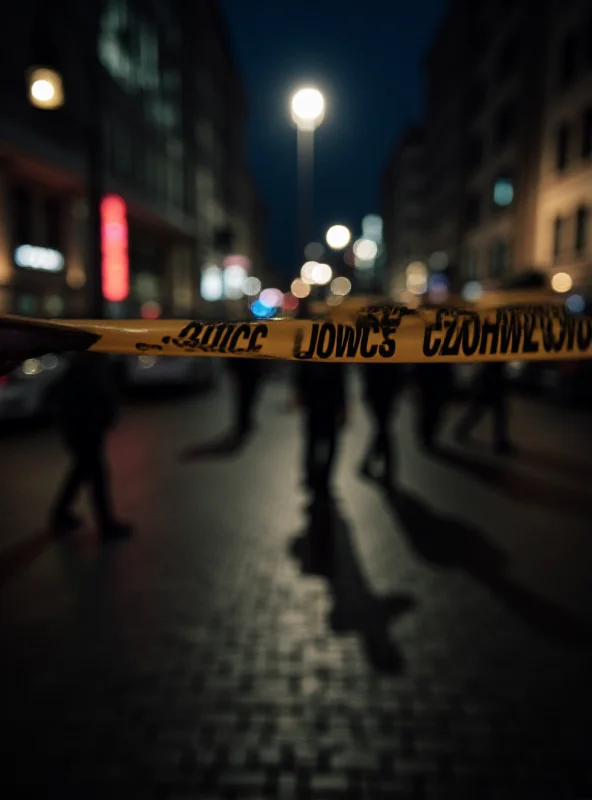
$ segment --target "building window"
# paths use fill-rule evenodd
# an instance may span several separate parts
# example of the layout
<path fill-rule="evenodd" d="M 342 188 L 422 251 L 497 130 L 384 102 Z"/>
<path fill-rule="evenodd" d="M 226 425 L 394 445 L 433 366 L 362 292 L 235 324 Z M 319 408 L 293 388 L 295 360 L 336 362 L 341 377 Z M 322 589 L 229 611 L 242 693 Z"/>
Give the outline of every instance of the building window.
<path fill-rule="evenodd" d="M 493 203 L 495 207 L 504 208 L 510 206 L 513 202 L 515 193 L 513 179 L 507 175 L 499 177 L 495 182 L 493 188 Z"/>
<path fill-rule="evenodd" d="M 582 156 L 585 158 L 592 156 L 592 106 L 584 112 L 583 128 L 582 151 Z"/>
<path fill-rule="evenodd" d="M 562 44 L 560 58 L 560 85 L 564 88 L 570 85 L 575 76 L 576 68 L 576 57 L 578 44 L 576 34 L 570 33 L 564 40 Z"/>
<path fill-rule="evenodd" d="M 476 194 L 472 194 L 467 197 L 466 208 L 466 222 L 470 225 L 475 225 L 479 223 L 481 215 L 481 197 Z"/>
<path fill-rule="evenodd" d="M 501 278 L 508 274 L 511 264 L 511 254 L 510 245 L 508 241 L 504 239 L 498 239 L 491 244 L 490 251 L 490 277 L 495 278 Z"/>
<path fill-rule="evenodd" d="M 33 243 L 32 228 L 32 200 L 30 192 L 24 187 L 14 187 L 12 191 L 11 204 L 13 219 L 13 225 L 14 247 L 24 244 L 29 244 Z"/>
<path fill-rule="evenodd" d="M 589 216 L 589 209 L 583 206 L 578 209 L 576 216 L 576 227 L 575 248 L 577 253 L 579 254 L 585 251 L 587 247 L 587 239 Z"/>
<path fill-rule="evenodd" d="M 497 146 L 502 147 L 506 145 L 514 132 L 515 124 L 515 111 L 513 103 L 508 103 L 502 107 L 498 115 L 495 124 L 495 137 Z"/>
<path fill-rule="evenodd" d="M 562 125 L 559 130 L 557 136 L 556 166 L 559 171 L 566 169 L 568 158 L 569 136 L 569 129 L 567 125 Z"/>
<path fill-rule="evenodd" d="M 59 199 L 55 198 L 47 198 L 44 205 L 46 233 L 46 243 L 49 248 L 62 252 L 61 222 L 61 204 Z"/>
<path fill-rule="evenodd" d="M 553 239 L 553 254 L 554 260 L 557 260 L 562 248 L 563 231 L 564 225 L 564 221 L 561 217 L 557 217 L 554 222 Z"/>

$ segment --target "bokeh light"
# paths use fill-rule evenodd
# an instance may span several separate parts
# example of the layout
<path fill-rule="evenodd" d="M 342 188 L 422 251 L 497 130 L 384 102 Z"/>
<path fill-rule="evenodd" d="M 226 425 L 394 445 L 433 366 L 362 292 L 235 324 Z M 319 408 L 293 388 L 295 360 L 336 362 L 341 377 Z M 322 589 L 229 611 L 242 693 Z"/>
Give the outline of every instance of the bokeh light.
<path fill-rule="evenodd" d="M 248 277 L 245 281 L 243 287 L 243 291 L 245 295 L 249 296 L 253 296 L 257 295 L 261 291 L 262 285 L 260 280 L 256 277 Z"/>
<path fill-rule="evenodd" d="M 327 305 L 333 307 L 338 306 L 343 302 L 343 298 L 342 296 L 334 295 L 330 295 L 326 300 Z"/>
<path fill-rule="evenodd" d="M 259 298 L 259 302 L 265 307 L 272 309 L 278 308 L 282 306 L 283 297 L 283 293 L 277 289 L 273 288 L 269 288 L 262 291 Z"/>
<path fill-rule="evenodd" d="M 585 309 L 585 300 L 580 294 L 574 294 L 569 296 L 566 300 L 566 306 L 571 313 L 575 314 L 582 313 Z"/>
<path fill-rule="evenodd" d="M 311 290 L 310 285 L 301 279 L 295 279 L 291 285 L 291 293 L 297 298 L 306 298 L 310 294 Z"/>
<path fill-rule="evenodd" d="M 334 295 L 341 296 L 345 296 L 351 291 L 352 285 L 349 279 L 345 277 L 341 276 L 334 279 L 331 284 L 331 290 Z"/>
<path fill-rule="evenodd" d="M 328 230 L 326 236 L 326 241 L 329 247 L 338 250 L 345 248 L 349 243 L 351 239 L 351 234 L 348 228 L 343 225 L 333 225 Z"/>
<path fill-rule="evenodd" d="M 314 261 L 308 261 L 302 266 L 300 275 L 303 282 L 307 284 L 314 284 L 315 282 L 313 275 L 314 268 L 317 266 L 318 262 Z"/>
<path fill-rule="evenodd" d="M 482 285 L 479 281 L 470 281 L 465 284 L 462 290 L 461 294 L 464 299 L 469 302 L 475 302 L 479 300 L 482 296 L 484 291 Z"/>
<path fill-rule="evenodd" d="M 232 264 L 224 269 L 224 285 L 226 298 L 233 300 L 239 299 L 243 296 L 244 290 L 244 285 L 247 277 L 247 273 L 244 267 L 238 264 Z"/>
<path fill-rule="evenodd" d="M 307 260 L 314 261 L 318 261 L 323 257 L 325 250 L 324 246 L 318 242 L 312 242 L 307 244 L 304 250 L 304 255 Z"/>
<path fill-rule="evenodd" d="M 567 292 L 571 289 L 573 285 L 573 281 L 570 275 L 564 272 L 554 274 L 551 280 L 551 286 L 553 290 L 559 293 L 563 293 Z"/>
<path fill-rule="evenodd" d="M 211 302 L 219 301 L 222 298 L 224 290 L 223 273 L 221 269 L 214 265 L 206 267 L 202 273 L 200 289 L 201 295 L 204 300 Z"/>
<path fill-rule="evenodd" d="M 441 251 L 436 251 L 430 255 L 428 262 L 430 269 L 436 271 L 445 270 L 449 263 L 448 255 L 445 252 Z"/>
<path fill-rule="evenodd" d="M 327 264 L 323 263 L 317 263 L 312 270 L 312 276 L 314 283 L 321 285 L 325 285 L 331 281 L 332 275 L 332 271 L 331 267 Z"/>
<path fill-rule="evenodd" d="M 378 248 L 377 243 L 369 239 L 358 239 L 353 246 L 354 256 L 361 261 L 366 262 L 371 262 L 376 256 L 378 252 Z"/>
<path fill-rule="evenodd" d="M 299 302 L 298 298 L 291 293 L 284 294 L 282 306 L 285 311 L 294 311 L 298 308 Z"/>
<path fill-rule="evenodd" d="M 159 303 L 155 301 L 146 301 L 141 307 L 140 312 L 141 318 L 151 320 L 158 319 L 161 315 L 162 309 Z"/>
<path fill-rule="evenodd" d="M 260 300 L 257 300 L 252 303 L 251 307 L 251 311 L 256 317 L 263 318 L 269 317 L 273 315 L 275 308 L 271 308 L 263 304 Z"/>

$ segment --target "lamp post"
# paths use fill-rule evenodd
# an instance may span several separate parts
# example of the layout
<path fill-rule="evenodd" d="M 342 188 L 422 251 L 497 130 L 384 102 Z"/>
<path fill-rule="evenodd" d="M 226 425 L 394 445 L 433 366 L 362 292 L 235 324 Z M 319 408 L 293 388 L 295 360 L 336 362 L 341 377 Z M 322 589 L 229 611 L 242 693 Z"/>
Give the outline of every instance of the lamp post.
<path fill-rule="evenodd" d="M 297 129 L 297 156 L 299 223 L 298 229 L 299 261 L 303 259 L 305 247 L 312 235 L 314 212 L 314 132 L 324 119 L 325 105 L 324 97 L 319 90 L 313 87 L 305 87 L 298 90 L 293 96 L 291 102 L 291 115 Z"/>
<path fill-rule="evenodd" d="M 101 218 L 101 202 L 103 194 L 103 138 L 102 134 L 101 69 L 97 45 L 101 3 L 97 3 L 86 55 L 84 60 L 87 82 L 87 110 L 84 128 L 84 140 L 86 147 L 86 164 L 88 223 L 88 276 L 90 287 L 90 318 L 102 319 L 106 308 L 102 288 Z M 61 75 L 49 63 L 29 68 L 26 74 L 29 101 L 34 107 L 44 110 L 57 110 L 65 104 L 65 96 Z"/>

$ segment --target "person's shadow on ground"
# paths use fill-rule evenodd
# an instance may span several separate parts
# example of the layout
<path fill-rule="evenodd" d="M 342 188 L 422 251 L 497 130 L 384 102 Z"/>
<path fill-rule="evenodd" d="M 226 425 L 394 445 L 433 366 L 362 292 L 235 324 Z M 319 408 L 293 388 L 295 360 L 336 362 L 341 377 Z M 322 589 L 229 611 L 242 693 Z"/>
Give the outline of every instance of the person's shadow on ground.
<path fill-rule="evenodd" d="M 306 532 L 291 543 L 291 552 L 299 561 L 304 574 L 319 575 L 328 579 L 334 602 L 329 621 L 332 629 L 337 634 L 358 633 L 362 639 L 369 662 L 378 672 L 401 673 L 404 663 L 400 649 L 392 640 L 389 630 L 391 622 L 400 615 L 415 608 L 415 601 L 410 595 L 394 594 L 380 597 L 374 594 L 362 570 L 351 534 L 332 498 L 316 499 L 308 509 L 308 524 Z"/>
<path fill-rule="evenodd" d="M 491 542 L 477 529 L 460 519 L 439 514 L 422 501 L 400 487 L 392 486 L 385 490 L 388 504 L 393 513 L 399 529 L 415 552 L 429 563 L 446 568 L 458 568 L 465 571 L 496 595 L 511 610 L 533 628 L 545 635 L 569 641 L 592 642 L 592 630 L 585 624 L 551 602 L 515 582 L 507 573 L 509 564 L 506 554 Z"/>
<path fill-rule="evenodd" d="M 434 454 L 435 458 L 440 458 L 451 466 L 464 471 L 490 484 L 498 491 L 514 501 L 541 506 L 550 510 L 567 514 L 588 515 L 592 502 L 592 495 L 577 487 L 559 486 L 551 480 L 523 473 L 507 462 L 502 465 L 485 460 L 477 455 L 446 447 L 441 445 Z"/>
<path fill-rule="evenodd" d="M 182 450 L 179 454 L 179 460 L 184 463 L 203 458 L 222 456 L 230 456 L 240 451 L 246 443 L 246 439 L 233 433 L 222 436 L 218 439 L 205 443 L 192 445 Z"/>

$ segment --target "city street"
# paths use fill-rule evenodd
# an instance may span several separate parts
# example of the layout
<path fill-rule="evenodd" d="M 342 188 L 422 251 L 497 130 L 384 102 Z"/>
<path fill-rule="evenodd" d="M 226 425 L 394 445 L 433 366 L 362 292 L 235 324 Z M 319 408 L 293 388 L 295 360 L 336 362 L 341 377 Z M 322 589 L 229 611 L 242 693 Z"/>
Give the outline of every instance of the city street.
<path fill-rule="evenodd" d="M 231 424 L 232 396 L 227 383 L 208 393 L 130 402 L 109 442 L 119 516 L 135 524 L 135 536 L 127 542 L 98 544 L 91 522 L 69 539 L 54 541 L 43 527 L 67 460 L 53 431 L 23 427 L 0 437 L 1 714 L 5 731 L 0 787 L 1 797 L 152 798 L 475 798 L 551 798 L 578 800 L 591 797 L 592 627 L 591 418 L 522 398 L 513 400 L 511 429 L 519 454 L 512 459 L 489 454 L 487 420 L 472 447 L 454 445 L 446 424 L 442 455 L 429 457 L 417 448 L 413 428 L 413 395 L 406 396 L 395 423 L 399 444 L 399 485 L 389 494 L 357 472 L 370 426 L 355 383 L 335 481 L 336 514 L 313 519 L 316 531 L 333 539 L 333 564 L 324 576 L 312 569 L 306 493 L 300 484 L 301 428 L 287 380 L 279 377 L 267 383 L 257 408 L 257 430 L 240 453 L 215 448 Z"/>

